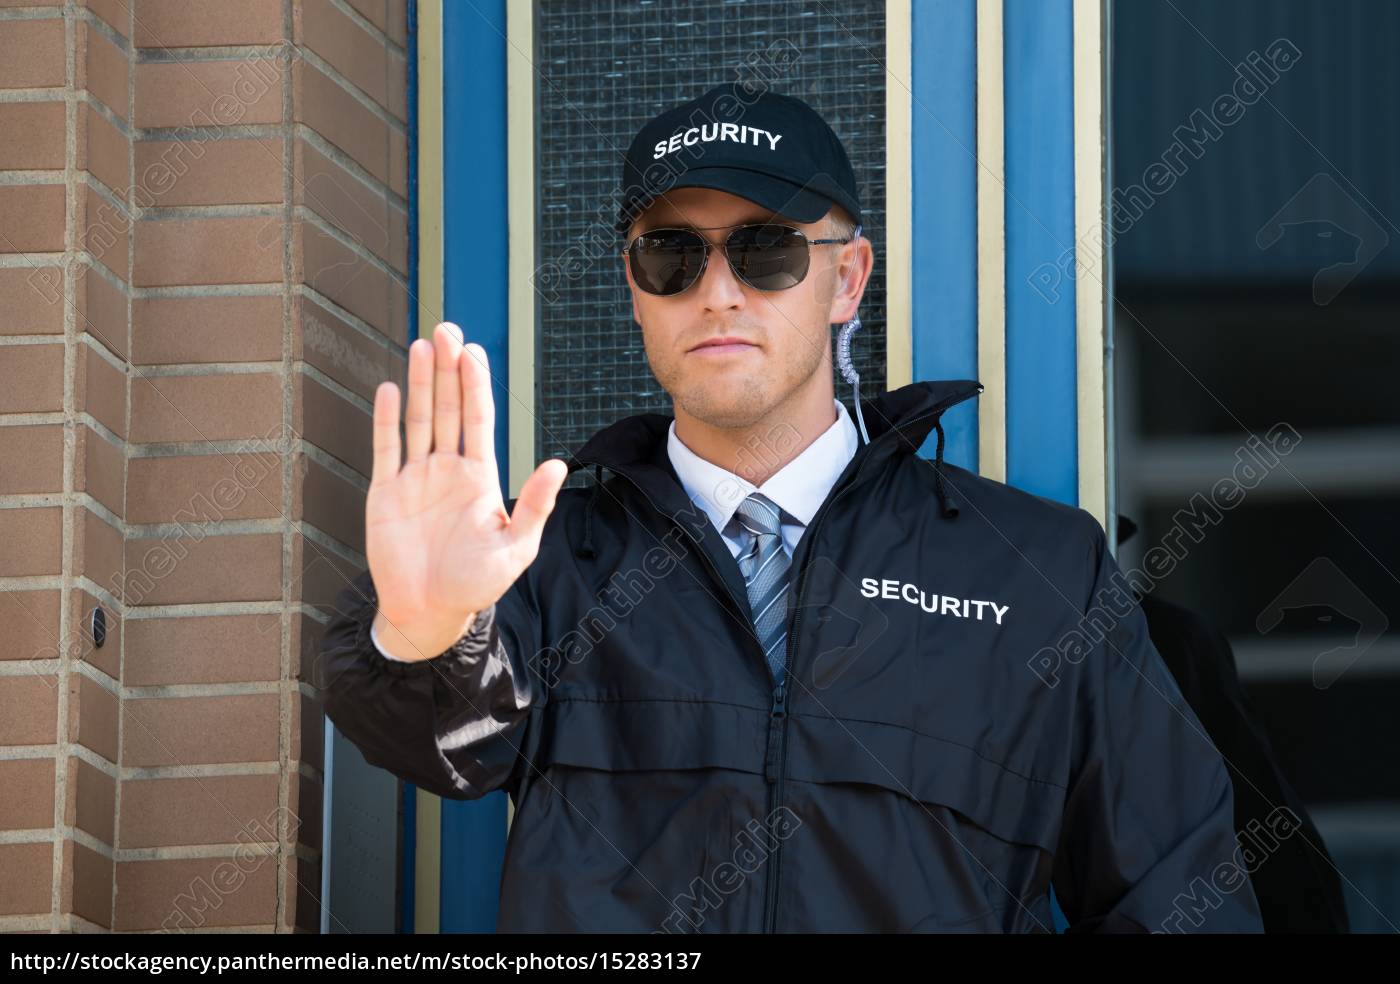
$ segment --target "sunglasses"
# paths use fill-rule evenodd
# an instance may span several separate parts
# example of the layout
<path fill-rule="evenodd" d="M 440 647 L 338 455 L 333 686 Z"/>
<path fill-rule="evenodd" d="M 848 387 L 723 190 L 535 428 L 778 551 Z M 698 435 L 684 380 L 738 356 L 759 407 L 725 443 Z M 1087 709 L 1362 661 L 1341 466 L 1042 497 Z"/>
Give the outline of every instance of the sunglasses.
<path fill-rule="evenodd" d="M 757 223 L 734 227 L 721 246 L 735 278 L 760 291 L 784 290 L 801 283 L 809 272 L 811 246 L 849 243 L 860 236 L 859 225 L 850 239 L 808 239 L 801 230 L 781 224 Z M 692 228 L 665 228 L 641 233 L 624 249 L 634 281 L 646 293 L 661 296 L 672 296 L 683 292 L 699 280 L 705 271 L 712 244 Z"/>

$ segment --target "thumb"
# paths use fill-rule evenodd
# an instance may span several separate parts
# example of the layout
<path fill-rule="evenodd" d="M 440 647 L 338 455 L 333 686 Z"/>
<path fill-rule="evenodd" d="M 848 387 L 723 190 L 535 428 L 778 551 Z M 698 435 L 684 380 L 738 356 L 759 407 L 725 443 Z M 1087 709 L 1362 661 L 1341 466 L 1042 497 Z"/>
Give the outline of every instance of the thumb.
<path fill-rule="evenodd" d="M 525 482 L 516 501 L 509 528 L 512 546 L 520 550 L 527 550 L 531 559 L 537 553 L 545 522 L 555 506 L 558 493 L 568 475 L 568 466 L 559 458 L 551 458 L 540 464 Z"/>

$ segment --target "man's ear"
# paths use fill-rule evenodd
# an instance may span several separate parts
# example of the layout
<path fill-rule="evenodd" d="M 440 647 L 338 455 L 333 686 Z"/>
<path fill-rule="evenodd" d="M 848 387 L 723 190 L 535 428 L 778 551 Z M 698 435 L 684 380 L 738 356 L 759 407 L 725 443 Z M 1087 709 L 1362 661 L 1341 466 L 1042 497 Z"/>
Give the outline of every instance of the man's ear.
<path fill-rule="evenodd" d="M 843 324 L 855 317 L 873 268 L 873 250 L 867 238 L 862 235 L 859 239 L 841 248 L 842 259 L 838 263 L 833 281 L 834 291 L 830 304 L 829 324 Z"/>

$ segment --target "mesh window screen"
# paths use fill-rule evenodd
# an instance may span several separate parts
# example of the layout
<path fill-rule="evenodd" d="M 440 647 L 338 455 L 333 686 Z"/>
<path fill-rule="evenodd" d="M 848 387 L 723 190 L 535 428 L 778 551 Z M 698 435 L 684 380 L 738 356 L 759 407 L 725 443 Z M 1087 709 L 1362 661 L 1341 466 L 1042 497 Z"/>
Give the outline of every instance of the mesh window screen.
<path fill-rule="evenodd" d="M 649 371 L 639 326 L 634 323 L 620 256 L 621 236 L 613 231 L 623 154 L 639 126 L 658 113 L 722 83 L 756 80 L 807 102 L 826 118 L 845 145 L 860 185 L 867 234 L 877 257 L 860 311 L 863 325 L 852 348 L 865 396 L 884 390 L 886 378 L 883 234 L 885 227 L 885 0 L 833 3 L 786 0 L 735 0 L 672 4 L 633 0 L 538 0 L 535 13 L 537 137 L 536 462 L 576 451 L 597 429 L 627 415 L 649 411 L 671 413 L 671 400 Z M 837 376 L 837 396 L 849 405 L 850 387 Z M 585 484 L 580 472 L 568 484 Z"/>

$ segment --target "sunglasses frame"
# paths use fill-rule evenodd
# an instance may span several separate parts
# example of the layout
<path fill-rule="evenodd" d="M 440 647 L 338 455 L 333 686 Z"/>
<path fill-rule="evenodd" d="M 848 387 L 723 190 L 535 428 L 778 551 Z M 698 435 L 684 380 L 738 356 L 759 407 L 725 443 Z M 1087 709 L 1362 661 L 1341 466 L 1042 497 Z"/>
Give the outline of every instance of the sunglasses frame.
<path fill-rule="evenodd" d="M 701 236 L 705 250 L 698 271 L 686 286 L 672 293 L 657 293 L 644 288 L 633 270 L 633 279 L 639 289 L 652 296 L 675 297 L 686 292 L 704 277 L 711 252 L 716 248 L 724 250 L 726 260 L 735 279 L 747 287 L 766 293 L 774 293 L 794 287 L 804 281 L 810 269 L 810 248 L 816 246 L 834 244 L 847 244 L 860 238 L 862 227 L 857 225 L 851 237 L 844 239 L 808 239 L 803 231 L 789 224 L 776 222 L 751 222 L 733 226 L 696 227 L 690 226 L 666 226 L 639 233 L 621 252 L 628 257 L 629 264 L 633 262 L 633 248 L 642 237 L 664 232 L 686 232 L 693 233 L 727 228 L 731 230 L 722 243 L 715 244 Z M 786 287 L 764 288 L 753 285 L 741 275 L 728 251 L 730 242 L 737 233 L 748 228 L 775 228 L 802 238 L 808 253 L 808 261 L 801 278 Z"/>

